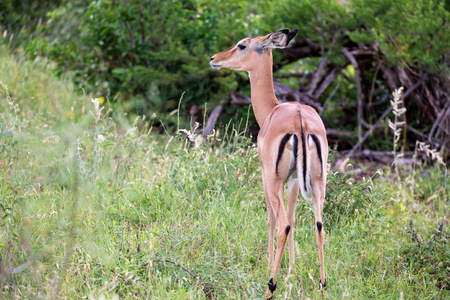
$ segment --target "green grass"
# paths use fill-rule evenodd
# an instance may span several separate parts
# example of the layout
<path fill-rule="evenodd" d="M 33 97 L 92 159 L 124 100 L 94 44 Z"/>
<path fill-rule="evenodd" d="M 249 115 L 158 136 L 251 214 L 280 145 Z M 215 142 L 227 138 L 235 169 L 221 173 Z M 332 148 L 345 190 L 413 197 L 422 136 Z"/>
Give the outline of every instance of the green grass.
<path fill-rule="evenodd" d="M 5 85 L 0 85 L 0 245 L 1 249 L 0 298 L 46 299 L 51 298 L 84 299 L 261 299 L 267 286 L 267 215 L 256 148 L 231 124 L 226 133 L 197 146 L 180 136 L 148 134 L 152 122 L 141 118 L 131 121 L 105 103 L 99 119 L 90 95 L 79 95 L 69 78 L 58 79 L 53 76 L 51 63 L 45 60 L 29 61 L 19 53 L 12 54 L 0 48 L 0 81 Z M 450 221 L 448 175 L 440 168 L 419 166 L 416 171 L 400 170 L 403 177 L 401 185 L 388 170 L 356 183 L 351 175 L 329 172 L 324 222 L 326 233 L 325 255 L 328 295 L 331 299 L 441 299 L 450 297 L 448 277 L 450 269 L 449 243 L 443 240 L 441 248 L 426 242 L 442 220 Z M 318 288 L 319 272 L 312 207 L 300 199 L 296 213 L 295 238 L 296 263 L 295 270 L 286 281 L 288 258 L 286 250 L 278 279 L 276 299 L 321 299 L 322 295 Z M 419 246 L 407 232 L 411 220 L 424 241 Z M 23 271 L 14 274 L 15 285 L 9 271 L 9 255 L 13 269 L 23 265 Z"/>

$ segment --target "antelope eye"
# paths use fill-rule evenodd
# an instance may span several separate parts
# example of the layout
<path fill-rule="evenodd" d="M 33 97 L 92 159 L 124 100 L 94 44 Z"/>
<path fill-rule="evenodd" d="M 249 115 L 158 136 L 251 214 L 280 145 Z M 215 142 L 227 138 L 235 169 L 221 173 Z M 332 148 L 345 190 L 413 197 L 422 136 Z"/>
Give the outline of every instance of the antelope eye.
<path fill-rule="evenodd" d="M 239 44 L 236 46 L 241 50 L 243 50 L 247 47 L 245 45 Z"/>

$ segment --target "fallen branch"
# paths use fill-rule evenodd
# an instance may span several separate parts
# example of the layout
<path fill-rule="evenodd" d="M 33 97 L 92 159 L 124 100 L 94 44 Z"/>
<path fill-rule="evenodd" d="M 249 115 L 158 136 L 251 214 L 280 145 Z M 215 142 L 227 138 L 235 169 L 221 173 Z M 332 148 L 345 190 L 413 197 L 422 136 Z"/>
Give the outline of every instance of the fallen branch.
<path fill-rule="evenodd" d="M 331 128 L 327 128 L 326 130 L 327 136 L 337 137 L 354 136 L 355 133 L 351 131 L 339 130 Z"/>
<path fill-rule="evenodd" d="M 390 164 L 394 160 L 394 156 L 392 151 L 376 151 L 367 149 L 361 150 L 363 151 L 354 152 L 350 158 L 366 159 L 383 163 L 384 164 Z M 413 164 L 415 161 L 414 152 L 405 152 L 403 157 L 397 160 L 397 164 L 402 165 Z M 341 169 L 339 164 L 340 160 L 336 163 L 336 168 Z M 347 151 L 341 151 L 340 154 L 348 154 Z"/>
<path fill-rule="evenodd" d="M 211 112 L 207 121 L 205 127 L 203 134 L 204 141 L 205 140 L 206 140 L 208 136 L 212 131 L 219 117 L 224 105 L 228 102 L 224 100 L 222 100 L 219 105 L 214 108 Z"/>
<path fill-rule="evenodd" d="M 243 97 L 237 96 L 233 94 L 230 94 L 231 102 L 233 104 L 239 105 L 242 106 L 250 105 L 251 103 L 251 98 L 247 97 Z"/>

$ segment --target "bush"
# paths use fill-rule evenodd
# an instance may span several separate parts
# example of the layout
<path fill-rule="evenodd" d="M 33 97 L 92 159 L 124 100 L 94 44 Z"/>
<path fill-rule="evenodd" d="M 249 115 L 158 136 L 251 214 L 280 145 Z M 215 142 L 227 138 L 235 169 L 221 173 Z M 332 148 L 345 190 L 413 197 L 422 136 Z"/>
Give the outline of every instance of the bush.
<path fill-rule="evenodd" d="M 12 40 L 8 40 L 13 46 L 17 46 L 32 35 L 39 24 L 45 23 L 48 19 L 46 15 L 48 11 L 50 11 L 56 8 L 63 3 L 64 0 L 44 0 L 40 1 L 28 0 L 20 1 L 22 0 L 2 0 L 0 3 L 0 33 L 6 32 Z"/>
<path fill-rule="evenodd" d="M 254 32 L 258 32 L 257 17 L 248 17 L 249 8 L 245 1 L 212 2 L 208 1 L 163 1 L 137 0 L 125 2 L 115 0 L 94 2 L 78 1 L 75 7 L 80 8 L 84 3 L 87 7 L 83 14 L 70 12 L 67 7 L 74 4 L 69 3 L 52 12 L 53 23 L 43 28 L 49 37 L 44 45 L 38 38 L 28 47 L 33 54 L 45 53 L 57 62 L 60 72 L 73 71 L 77 84 L 96 95 L 108 96 L 113 102 L 119 102 L 125 110 L 140 114 L 156 113 L 166 122 L 175 123 L 172 112 L 177 109 L 179 100 L 184 92 L 182 108 L 188 108 L 193 105 L 202 105 L 207 102 L 218 103 L 230 92 L 237 89 L 236 73 L 228 72 L 215 73 L 209 65 L 209 57 L 219 49 L 224 49 L 237 40 Z M 62 22 L 73 29 L 73 24 L 80 23 L 81 29 L 78 36 L 65 36 L 56 32 L 51 28 L 60 28 Z M 187 120 L 189 110 L 183 110 Z"/>

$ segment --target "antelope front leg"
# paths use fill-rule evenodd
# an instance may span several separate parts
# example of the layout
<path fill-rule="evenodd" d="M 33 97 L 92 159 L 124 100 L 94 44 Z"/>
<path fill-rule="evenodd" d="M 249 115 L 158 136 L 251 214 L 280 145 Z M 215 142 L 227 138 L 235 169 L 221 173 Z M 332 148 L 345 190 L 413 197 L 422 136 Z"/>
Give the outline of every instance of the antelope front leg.
<path fill-rule="evenodd" d="M 263 176 L 263 184 L 266 201 L 268 214 L 267 225 L 268 223 L 268 234 L 269 232 L 268 241 L 269 242 L 268 249 L 268 272 L 270 272 L 273 264 L 274 246 L 274 240 L 276 224 L 275 214 L 274 214 L 270 200 L 267 187 L 266 185 L 266 181 L 264 178 L 264 173 Z"/>

